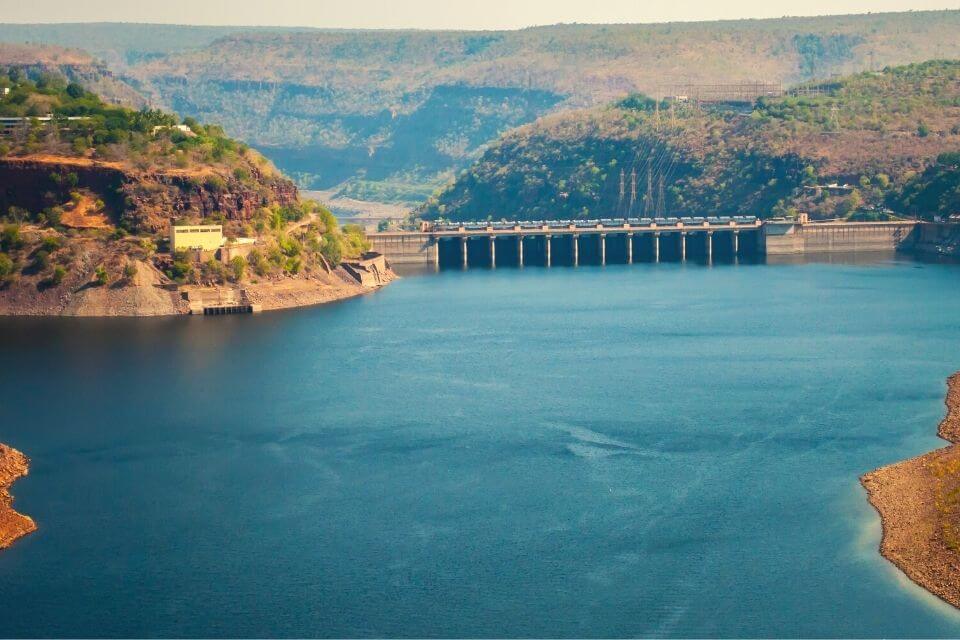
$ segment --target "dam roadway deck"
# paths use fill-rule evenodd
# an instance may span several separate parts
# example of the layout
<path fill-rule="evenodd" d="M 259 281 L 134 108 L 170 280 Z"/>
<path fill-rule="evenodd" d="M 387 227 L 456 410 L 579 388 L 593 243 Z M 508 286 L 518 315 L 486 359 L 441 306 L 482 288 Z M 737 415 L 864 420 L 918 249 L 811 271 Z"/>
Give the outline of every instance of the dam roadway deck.
<path fill-rule="evenodd" d="M 763 221 L 754 217 L 732 217 L 565 221 L 549 221 L 526 223 L 500 223 L 424 224 L 419 231 L 388 231 L 368 234 L 374 250 L 384 254 L 391 263 L 468 267 L 472 266 L 495 267 L 499 264 L 518 266 L 536 264 L 541 266 L 673 261 L 694 260 L 712 262 L 714 258 L 735 259 L 746 256 L 841 252 L 886 251 L 898 249 L 910 238 L 917 223 L 910 221 L 878 222 L 799 222 L 780 220 Z"/>

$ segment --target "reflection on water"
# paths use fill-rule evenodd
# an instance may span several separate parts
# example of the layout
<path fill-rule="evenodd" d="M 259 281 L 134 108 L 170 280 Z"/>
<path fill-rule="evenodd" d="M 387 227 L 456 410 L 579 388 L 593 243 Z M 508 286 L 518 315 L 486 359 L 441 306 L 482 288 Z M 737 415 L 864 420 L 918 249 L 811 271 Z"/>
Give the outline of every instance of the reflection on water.
<path fill-rule="evenodd" d="M 717 259 L 709 266 L 718 267 L 732 267 L 742 265 L 762 264 L 775 265 L 830 264 L 863 265 L 881 265 L 892 261 L 937 264 L 958 264 L 957 258 L 946 256 L 923 254 L 913 255 L 892 251 L 806 253 L 759 256 L 740 256 L 735 262 L 731 259 Z M 434 264 L 395 264 L 392 268 L 402 276 L 415 276 L 435 274 L 439 271 Z M 597 265 L 582 265 L 578 267 L 555 265 L 550 269 L 571 269 L 597 268 Z M 686 263 L 691 266 L 707 266 L 702 260 L 692 259 Z M 497 269 L 516 270 L 516 265 L 497 265 Z M 449 266 L 441 270 L 446 271 L 454 271 L 463 270 L 458 266 Z M 638 262 L 633 267 L 654 266 L 647 262 Z M 537 265 L 526 265 L 523 269 L 540 269 L 545 268 Z M 470 265 L 470 269 L 487 269 L 488 267 Z M 668 266 L 677 262 L 663 261 L 661 265 Z M 609 264 L 608 266 L 618 268 L 626 265 Z"/>
<path fill-rule="evenodd" d="M 101 635 L 126 636 L 957 636 L 960 620 L 900 580 L 876 552 L 876 518 L 856 482 L 861 473 L 935 448 L 946 376 L 960 367 L 960 284 L 955 267 L 888 256 L 870 261 L 812 263 L 802 266 L 638 264 L 625 266 L 444 271 L 429 277 L 406 277 L 378 293 L 330 306 L 248 316 L 130 320 L 0 319 L 0 438 L 32 456 L 32 473 L 15 486 L 18 508 L 37 519 L 41 530 L 0 555 L 0 602 L 15 615 L 0 615 L 0 636 Z"/>

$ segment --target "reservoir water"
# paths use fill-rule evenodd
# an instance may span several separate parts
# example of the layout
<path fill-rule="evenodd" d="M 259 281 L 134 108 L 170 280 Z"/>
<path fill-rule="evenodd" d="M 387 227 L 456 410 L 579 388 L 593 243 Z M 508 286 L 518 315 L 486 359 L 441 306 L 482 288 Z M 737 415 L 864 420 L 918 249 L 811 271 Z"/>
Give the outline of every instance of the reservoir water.
<path fill-rule="evenodd" d="M 960 615 L 908 582 L 877 553 L 879 522 L 856 479 L 866 471 L 944 445 L 935 437 L 948 375 L 960 368 L 960 267 L 887 259 L 865 264 L 697 266 L 657 265 L 453 272 L 406 278 L 375 294 L 336 305 L 253 316 L 132 320 L 0 319 L 0 439 L 32 457 L 31 475 L 13 486 L 17 509 L 34 517 L 40 529 L 0 554 L 0 636 L 943 636 L 960 635 Z"/>

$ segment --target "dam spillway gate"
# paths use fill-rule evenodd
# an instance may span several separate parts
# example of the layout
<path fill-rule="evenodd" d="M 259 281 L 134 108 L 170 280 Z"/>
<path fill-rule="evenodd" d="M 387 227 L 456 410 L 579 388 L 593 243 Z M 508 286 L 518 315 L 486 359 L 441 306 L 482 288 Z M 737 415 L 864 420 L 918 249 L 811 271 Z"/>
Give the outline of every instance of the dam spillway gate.
<path fill-rule="evenodd" d="M 439 268 L 558 266 L 629 264 L 636 262 L 734 261 L 742 257 L 755 255 L 760 251 L 761 229 L 759 219 L 747 217 L 691 220 L 669 219 L 642 221 L 607 221 L 474 224 L 452 225 L 436 224 L 421 232 L 382 232 L 369 235 L 376 250 L 385 254 L 390 261 L 397 264 L 410 263 L 431 264 Z"/>

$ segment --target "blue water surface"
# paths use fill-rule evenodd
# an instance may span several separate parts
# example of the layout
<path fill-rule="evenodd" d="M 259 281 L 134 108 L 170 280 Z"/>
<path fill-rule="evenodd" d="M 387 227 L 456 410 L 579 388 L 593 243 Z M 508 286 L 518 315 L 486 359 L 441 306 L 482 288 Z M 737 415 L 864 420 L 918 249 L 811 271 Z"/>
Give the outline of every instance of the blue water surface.
<path fill-rule="evenodd" d="M 869 264 L 741 265 L 653 265 L 454 272 L 404 279 L 373 295 L 330 306 L 241 317 L 124 320 L 0 319 L 0 439 L 32 457 L 31 474 L 14 485 L 17 508 L 35 518 L 40 530 L 0 554 L 0 636 L 960 636 L 960 615 L 908 582 L 878 555 L 879 522 L 857 481 L 865 471 L 937 448 L 946 376 L 960 368 L 960 267 L 888 259 Z"/>

